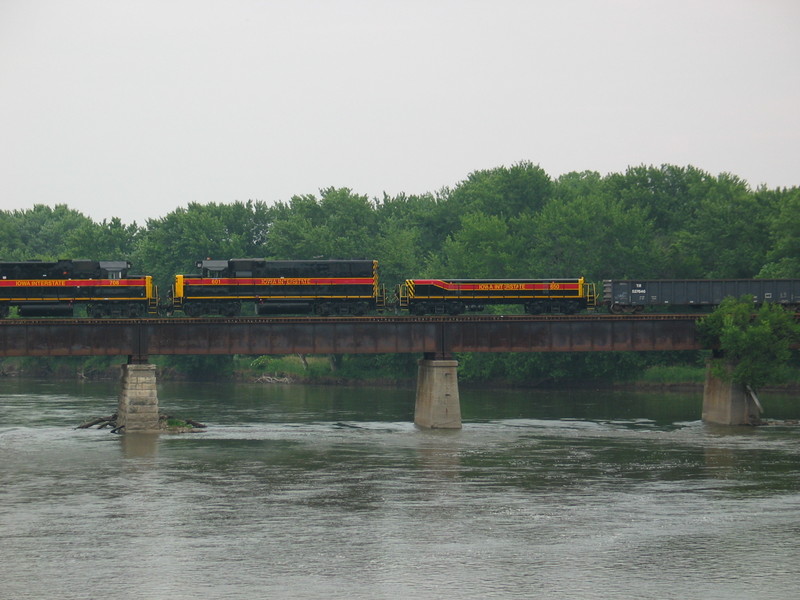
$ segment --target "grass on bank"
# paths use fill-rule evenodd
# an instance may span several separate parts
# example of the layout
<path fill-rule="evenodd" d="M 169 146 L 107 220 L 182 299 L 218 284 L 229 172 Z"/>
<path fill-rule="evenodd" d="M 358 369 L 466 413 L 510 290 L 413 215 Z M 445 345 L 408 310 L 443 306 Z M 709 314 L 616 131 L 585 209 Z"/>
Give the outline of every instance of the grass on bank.
<path fill-rule="evenodd" d="M 676 365 L 672 366 L 653 366 L 646 369 L 634 382 L 650 384 L 677 384 L 681 383 L 702 384 L 705 379 L 705 368 L 701 367 L 682 365 Z"/>

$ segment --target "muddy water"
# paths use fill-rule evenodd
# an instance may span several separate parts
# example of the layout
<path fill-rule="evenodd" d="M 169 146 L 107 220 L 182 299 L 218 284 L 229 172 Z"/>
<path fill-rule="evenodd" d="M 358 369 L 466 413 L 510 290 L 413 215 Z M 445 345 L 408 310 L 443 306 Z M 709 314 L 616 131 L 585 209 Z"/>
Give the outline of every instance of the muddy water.
<path fill-rule="evenodd" d="M 463 431 L 425 432 L 413 427 L 413 391 L 299 386 L 166 385 L 158 389 L 163 410 L 208 423 L 204 434 L 119 437 L 102 430 L 73 430 L 80 421 L 113 412 L 117 392 L 115 384 L 46 384 L 3 380 L 0 389 L 0 598 L 81 599 L 345 598 L 349 600 L 384 598 L 798 598 L 800 551 L 800 429 L 784 426 L 757 428 L 712 428 L 699 422 L 700 395 L 576 392 L 462 391 Z M 761 398 L 777 418 L 798 417 L 800 406 L 794 398 Z"/>

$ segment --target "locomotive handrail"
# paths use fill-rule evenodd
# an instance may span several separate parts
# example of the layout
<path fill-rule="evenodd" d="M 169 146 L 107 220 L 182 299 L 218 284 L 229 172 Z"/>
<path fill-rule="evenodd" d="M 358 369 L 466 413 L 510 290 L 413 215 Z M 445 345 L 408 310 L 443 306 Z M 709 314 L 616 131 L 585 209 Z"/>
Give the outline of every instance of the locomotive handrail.
<path fill-rule="evenodd" d="M 589 307 L 597 307 L 597 302 L 598 298 L 596 290 L 596 286 L 594 282 L 584 282 L 584 295 L 586 298 L 588 308 Z"/>

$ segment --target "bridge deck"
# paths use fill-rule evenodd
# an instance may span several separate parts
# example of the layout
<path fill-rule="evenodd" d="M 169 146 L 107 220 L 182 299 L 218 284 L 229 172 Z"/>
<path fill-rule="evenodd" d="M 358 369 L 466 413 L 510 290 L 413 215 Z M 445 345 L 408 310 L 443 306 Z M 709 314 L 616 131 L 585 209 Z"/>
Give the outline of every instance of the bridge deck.
<path fill-rule="evenodd" d="M 429 353 L 445 355 L 455 352 L 532 352 L 694 350 L 701 348 L 695 332 L 696 315 L 611 315 L 590 314 L 567 316 L 504 316 L 420 317 L 400 316 L 356 317 L 222 318 L 194 319 L 185 318 L 117 320 L 72 319 L 0 320 L 0 356 L 166 355 L 171 354 L 246 354 Z"/>

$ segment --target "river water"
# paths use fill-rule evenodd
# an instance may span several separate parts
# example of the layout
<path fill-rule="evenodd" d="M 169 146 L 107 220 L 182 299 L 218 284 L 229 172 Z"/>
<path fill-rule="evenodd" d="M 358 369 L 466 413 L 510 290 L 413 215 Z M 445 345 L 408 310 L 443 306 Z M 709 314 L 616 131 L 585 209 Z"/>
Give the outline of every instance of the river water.
<path fill-rule="evenodd" d="M 701 394 L 461 390 L 464 428 L 457 432 L 417 430 L 413 425 L 413 390 L 267 385 L 163 384 L 158 388 L 162 411 L 207 423 L 208 430 L 200 434 L 118 436 L 101 429 L 75 430 L 76 424 L 115 411 L 116 383 L 35 383 L 4 379 L 0 389 L 0 598 L 17 599 L 238 599 L 261 598 L 345 599 L 534 598 L 561 599 L 627 598 L 782 599 L 800 597 L 800 428 L 783 425 L 754 428 L 717 428 L 700 423 Z M 797 396 L 766 396 L 767 417 L 797 419 L 800 407 Z"/>

